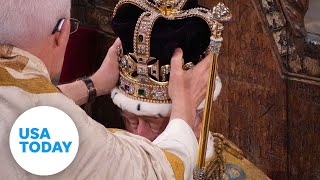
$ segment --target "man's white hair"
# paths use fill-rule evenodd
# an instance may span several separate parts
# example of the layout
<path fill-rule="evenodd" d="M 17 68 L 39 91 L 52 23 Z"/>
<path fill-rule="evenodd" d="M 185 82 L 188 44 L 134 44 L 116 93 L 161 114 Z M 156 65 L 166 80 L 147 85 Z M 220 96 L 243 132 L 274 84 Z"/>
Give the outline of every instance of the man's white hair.
<path fill-rule="evenodd" d="M 41 42 L 51 34 L 53 30 L 59 19 L 64 18 L 70 18 L 71 0 L 0 0 L 0 44 L 5 44 L 12 45 L 18 47 L 29 47 L 36 44 Z"/>

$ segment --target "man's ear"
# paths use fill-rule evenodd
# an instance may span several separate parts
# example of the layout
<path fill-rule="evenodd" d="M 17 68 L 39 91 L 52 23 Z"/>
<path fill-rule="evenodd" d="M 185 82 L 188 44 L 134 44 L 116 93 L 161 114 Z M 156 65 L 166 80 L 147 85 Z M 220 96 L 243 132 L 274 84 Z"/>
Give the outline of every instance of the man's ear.
<path fill-rule="evenodd" d="M 70 32 L 70 20 L 65 18 L 60 31 L 58 31 L 54 34 L 55 46 L 59 47 L 60 46 L 66 46 L 67 43 L 69 38 Z"/>

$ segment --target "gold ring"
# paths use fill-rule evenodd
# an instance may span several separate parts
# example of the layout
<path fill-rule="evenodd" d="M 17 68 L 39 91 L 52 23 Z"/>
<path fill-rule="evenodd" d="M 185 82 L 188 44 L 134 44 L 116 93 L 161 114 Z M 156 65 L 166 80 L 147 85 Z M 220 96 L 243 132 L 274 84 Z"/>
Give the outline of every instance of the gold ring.
<path fill-rule="evenodd" d="M 188 70 L 193 68 L 194 66 L 193 62 L 189 62 L 184 65 L 183 66 L 183 70 Z"/>

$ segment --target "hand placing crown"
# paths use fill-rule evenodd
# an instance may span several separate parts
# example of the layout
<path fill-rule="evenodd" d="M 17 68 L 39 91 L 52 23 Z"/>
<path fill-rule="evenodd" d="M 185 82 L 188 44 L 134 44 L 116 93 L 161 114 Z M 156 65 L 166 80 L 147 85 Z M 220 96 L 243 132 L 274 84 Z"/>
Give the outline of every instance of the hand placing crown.
<path fill-rule="evenodd" d="M 170 74 L 170 62 L 172 54 L 176 48 L 181 48 L 184 53 L 184 57 L 185 62 L 184 69 L 190 69 L 209 53 L 213 51 L 217 53 L 220 49 L 222 37 L 212 38 L 220 34 L 223 29 L 221 22 L 228 21 L 231 17 L 231 13 L 221 2 L 211 10 L 198 6 L 197 1 L 191 0 L 156 0 L 152 1 L 144 0 L 120 0 L 116 6 L 113 15 L 112 26 L 114 31 L 120 38 L 122 42 L 123 48 L 118 50 L 120 69 L 120 75 L 119 92 L 127 97 L 138 102 L 144 102 L 160 104 L 170 104 L 171 102 L 168 92 L 168 82 Z M 219 80 L 217 87 L 219 92 L 219 82 L 221 89 L 221 84 Z M 115 103 L 120 107 L 122 106 L 113 99 Z"/>

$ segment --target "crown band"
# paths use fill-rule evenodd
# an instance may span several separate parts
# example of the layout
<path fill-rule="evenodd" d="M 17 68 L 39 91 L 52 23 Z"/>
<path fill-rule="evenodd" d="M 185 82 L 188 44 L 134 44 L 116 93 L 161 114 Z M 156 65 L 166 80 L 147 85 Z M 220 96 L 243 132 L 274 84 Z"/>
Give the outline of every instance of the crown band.
<path fill-rule="evenodd" d="M 156 103 L 162 103 L 160 104 L 167 103 L 171 103 L 170 97 L 168 96 L 167 85 L 162 85 L 164 86 L 158 85 L 159 86 L 139 83 L 129 78 L 124 76 L 120 73 L 121 77 L 120 78 L 120 89 L 126 96 L 136 100 L 147 102 Z"/>
<path fill-rule="evenodd" d="M 149 12 L 145 12 L 140 15 L 140 16 L 136 24 L 134 35 L 133 46 L 134 44 L 134 53 L 135 57 L 138 62 L 139 63 L 146 64 L 151 60 L 150 55 L 150 38 L 152 29 L 155 22 L 162 15 L 158 14 L 154 14 Z"/>

